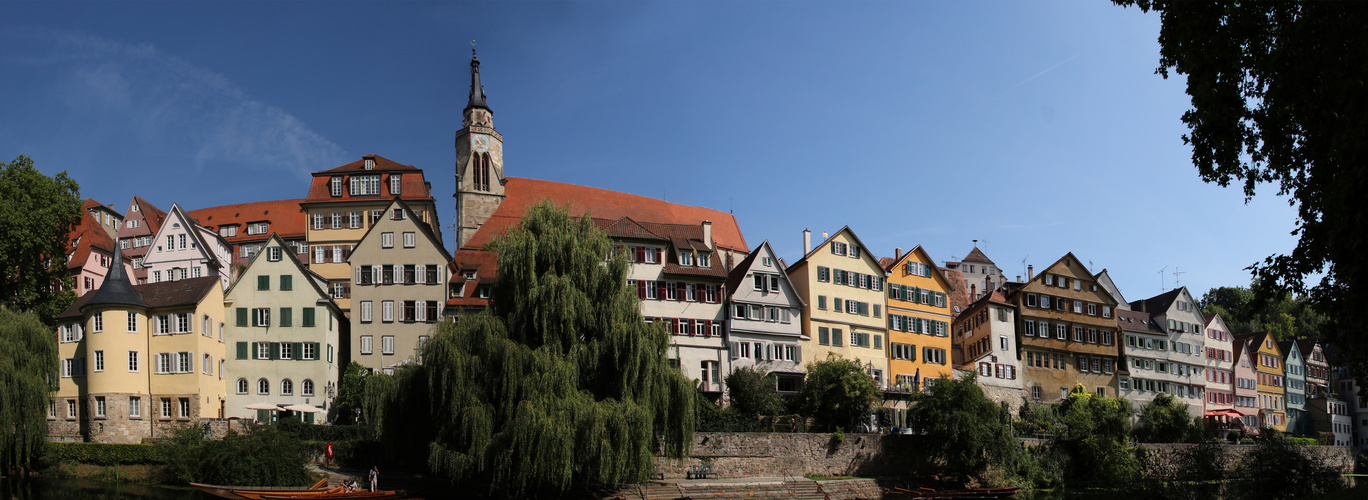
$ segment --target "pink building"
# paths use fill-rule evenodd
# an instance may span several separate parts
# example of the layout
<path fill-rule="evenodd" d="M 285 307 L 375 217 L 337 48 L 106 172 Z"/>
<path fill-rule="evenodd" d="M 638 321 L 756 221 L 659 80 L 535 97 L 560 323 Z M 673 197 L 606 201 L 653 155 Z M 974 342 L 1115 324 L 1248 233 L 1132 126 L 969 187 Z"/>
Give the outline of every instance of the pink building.
<path fill-rule="evenodd" d="M 142 264 L 149 276 L 149 283 L 213 276 L 219 277 L 223 290 L 231 285 L 235 269 L 232 265 L 232 246 L 214 232 L 195 223 L 178 204 L 173 204 L 143 257 Z"/>
<path fill-rule="evenodd" d="M 151 247 L 153 237 L 157 232 L 166 216 L 164 212 L 135 194 L 126 212 L 123 223 L 117 233 L 119 245 L 125 254 L 132 262 L 133 274 L 130 275 L 134 284 L 144 284 L 148 282 L 148 271 L 143 265 L 143 260 Z"/>

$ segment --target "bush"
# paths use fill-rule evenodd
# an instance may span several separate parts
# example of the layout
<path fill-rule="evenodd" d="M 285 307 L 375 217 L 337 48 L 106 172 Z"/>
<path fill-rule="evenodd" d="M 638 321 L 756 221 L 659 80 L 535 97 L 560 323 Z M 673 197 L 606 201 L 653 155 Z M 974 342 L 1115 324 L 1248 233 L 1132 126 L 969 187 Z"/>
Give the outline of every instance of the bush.
<path fill-rule="evenodd" d="M 1189 415 L 1189 405 L 1178 400 L 1170 395 L 1161 393 L 1141 408 L 1134 434 L 1139 442 L 1155 443 L 1197 442 L 1201 435 L 1201 427 Z"/>
<path fill-rule="evenodd" d="M 306 441 L 336 442 L 373 440 L 377 438 L 375 427 L 370 425 L 318 425 L 302 423 L 295 419 L 283 419 L 276 427 L 281 431 L 289 434 L 301 440 Z"/>
<path fill-rule="evenodd" d="M 49 464 L 56 464 L 68 462 L 103 465 L 130 464 L 155 464 L 165 462 L 155 446 L 139 444 L 72 443 L 48 443 L 43 458 Z"/>
<path fill-rule="evenodd" d="M 745 414 L 733 408 L 721 409 L 702 395 L 697 395 L 695 399 L 695 413 L 696 431 L 701 432 L 761 432 L 769 429 L 768 423 L 770 419 L 763 419 L 754 415 Z"/>
<path fill-rule="evenodd" d="M 1276 433 L 1271 433 L 1268 438 L 1262 441 L 1241 460 L 1233 477 L 1242 478 L 1232 485 L 1232 498 L 1256 498 L 1273 499 L 1316 498 L 1346 487 L 1339 471 L 1335 467 L 1312 455 L 1310 451 L 1293 445 L 1289 440 Z"/>
<path fill-rule="evenodd" d="M 772 373 L 765 373 L 752 367 L 743 367 L 734 370 L 724 378 L 730 397 L 730 406 L 743 414 L 752 415 L 774 415 L 783 412 L 784 403 L 777 390 L 777 377 Z"/>
<path fill-rule="evenodd" d="M 167 461 L 167 481 L 180 483 L 191 482 L 239 486 L 306 486 L 313 481 L 304 466 L 306 461 L 301 442 L 289 434 L 280 431 L 271 426 L 256 426 L 245 434 L 230 433 L 221 440 L 205 440 L 200 429 L 191 427 L 178 431 L 168 440 L 157 446 Z"/>

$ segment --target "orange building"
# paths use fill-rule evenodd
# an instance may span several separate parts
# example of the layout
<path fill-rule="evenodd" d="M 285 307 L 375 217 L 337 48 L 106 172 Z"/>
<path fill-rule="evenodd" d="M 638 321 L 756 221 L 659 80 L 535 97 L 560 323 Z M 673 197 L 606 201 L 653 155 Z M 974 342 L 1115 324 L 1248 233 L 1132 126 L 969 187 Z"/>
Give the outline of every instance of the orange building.
<path fill-rule="evenodd" d="M 951 283 L 921 246 L 917 246 L 904 255 L 897 251 L 894 258 L 884 266 L 887 284 L 886 304 L 889 344 L 889 380 L 897 386 L 916 390 L 941 377 L 951 377 L 953 373 L 950 357 L 951 341 L 949 334 L 953 316 L 949 307 L 948 295 L 952 290 Z"/>

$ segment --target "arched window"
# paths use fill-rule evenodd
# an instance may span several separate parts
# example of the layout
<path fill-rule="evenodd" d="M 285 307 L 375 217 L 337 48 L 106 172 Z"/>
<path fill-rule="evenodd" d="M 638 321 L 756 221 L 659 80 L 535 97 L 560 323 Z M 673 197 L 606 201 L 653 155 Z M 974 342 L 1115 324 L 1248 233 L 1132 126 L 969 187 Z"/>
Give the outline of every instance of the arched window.
<path fill-rule="evenodd" d="M 237 394 L 248 394 L 249 388 L 248 381 L 244 378 L 240 378 L 237 382 Z"/>
<path fill-rule="evenodd" d="M 305 379 L 301 385 L 301 392 L 302 396 L 310 397 L 314 395 L 314 382 L 310 379 Z"/>
<path fill-rule="evenodd" d="M 293 385 L 292 381 L 288 379 L 281 380 L 281 388 L 280 395 L 293 395 Z"/>
<path fill-rule="evenodd" d="M 481 154 L 480 157 L 482 158 L 481 165 L 481 185 L 480 190 L 485 191 L 490 191 L 490 160 L 488 154 Z"/>
<path fill-rule="evenodd" d="M 270 385 L 268 380 L 264 378 L 258 380 L 258 394 L 264 395 L 268 395 L 269 391 Z"/>

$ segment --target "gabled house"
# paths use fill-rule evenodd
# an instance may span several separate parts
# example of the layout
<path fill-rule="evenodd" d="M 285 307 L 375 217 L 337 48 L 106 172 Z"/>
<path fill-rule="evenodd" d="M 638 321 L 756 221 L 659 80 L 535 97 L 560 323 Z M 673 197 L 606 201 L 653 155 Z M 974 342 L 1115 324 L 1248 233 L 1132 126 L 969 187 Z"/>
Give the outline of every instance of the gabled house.
<path fill-rule="evenodd" d="M 95 291 L 81 297 L 57 317 L 59 369 L 56 390 L 47 409 L 50 439 L 113 443 L 139 443 L 146 438 L 164 438 L 178 428 L 195 425 L 203 418 L 223 418 L 225 409 L 223 370 L 223 295 L 217 277 L 205 277 L 132 286 L 120 255 L 116 252 L 114 266 L 105 282 Z"/>
<path fill-rule="evenodd" d="M 173 205 L 152 240 L 152 244 L 143 259 L 142 266 L 150 275 L 149 283 L 213 276 L 219 279 L 223 290 L 227 289 L 233 281 L 235 271 L 229 263 L 232 255 L 230 245 L 216 234 L 199 225 L 177 204 Z"/>
<path fill-rule="evenodd" d="M 124 218 L 112 205 L 105 205 L 91 198 L 87 198 L 81 205 L 82 210 L 92 215 L 97 225 L 106 232 L 107 236 L 112 240 L 117 241 L 119 229 L 120 231 Z"/>
<path fill-rule="evenodd" d="M 1226 410 L 1238 411 L 1235 407 L 1235 360 L 1236 352 L 1232 334 L 1220 315 L 1213 313 L 1204 316 L 1204 329 L 1206 336 L 1204 341 L 1206 393 L 1205 408 L 1207 412 Z"/>
<path fill-rule="evenodd" d="M 1196 301 L 1184 286 L 1150 298 L 1131 302 L 1130 310 L 1148 313 L 1150 317 L 1166 334 L 1165 348 L 1152 352 L 1161 355 L 1155 357 L 1156 361 L 1166 366 L 1167 370 L 1158 372 L 1171 382 L 1169 393 L 1188 406 L 1191 416 L 1200 417 L 1203 413 L 1206 362 L 1204 355 L 1205 341 L 1204 328 L 1205 320 L 1198 309 Z"/>
<path fill-rule="evenodd" d="M 119 248 L 115 240 L 101 221 L 107 214 L 87 211 L 82 214 L 81 220 L 68 234 L 69 245 L 66 256 L 68 269 L 72 276 L 75 295 L 81 296 L 100 287 L 114 261 L 114 252 Z M 125 258 L 123 265 L 127 267 L 126 272 L 131 274 L 132 267 Z M 87 199 L 87 204 L 94 201 Z"/>
<path fill-rule="evenodd" d="M 671 362 L 697 383 L 698 390 L 712 397 L 719 397 L 724 393 L 723 375 L 730 372 L 730 356 L 723 329 L 727 317 L 724 305 L 727 278 L 726 255 L 719 251 L 713 238 L 711 222 L 693 225 L 640 222 L 626 216 L 616 220 L 594 219 L 595 224 L 611 238 L 616 251 L 625 254 L 629 260 L 628 286 L 636 289 L 643 317 L 649 322 L 665 322 L 671 335 L 667 355 Z M 781 350 L 776 354 L 771 346 L 770 357 L 792 362 L 797 353 Z M 793 321 L 787 309 L 774 309 L 776 322 Z"/>
<path fill-rule="evenodd" d="M 1260 421 L 1260 396 L 1257 383 L 1258 377 L 1255 368 L 1254 352 L 1249 339 L 1236 336 L 1233 340 L 1234 353 L 1235 401 L 1235 410 L 1243 415 L 1241 419 L 1246 431 L 1251 434 L 1258 434 L 1261 428 Z"/>
<path fill-rule="evenodd" d="M 1117 394 L 1116 368 L 1119 351 L 1116 334 L 1117 324 L 1113 317 L 1117 302 L 1096 280 L 1079 259 L 1070 252 L 1048 266 L 1037 276 L 1033 275 L 1033 267 L 1028 268 L 1028 282 L 1010 286 L 1011 292 L 1008 299 L 1017 306 L 1019 321 L 1018 333 L 1023 359 L 1024 384 L 1031 402 L 1047 404 L 1065 399 L 1075 385 L 1081 384 L 1090 392 L 1114 398 Z"/>
<path fill-rule="evenodd" d="M 1257 400 L 1259 411 L 1259 426 L 1265 428 L 1271 428 L 1281 432 L 1287 432 L 1287 414 L 1285 405 L 1284 356 L 1273 336 L 1269 331 L 1238 335 L 1235 340 L 1247 343 L 1256 378 Z"/>
<path fill-rule="evenodd" d="M 781 262 L 767 241 L 764 241 L 733 267 L 725 284 L 728 316 L 723 330 L 729 345 L 731 369 L 750 367 L 776 375 L 778 391 L 787 395 L 800 391 L 805 376 L 802 346 L 802 311 L 806 305 L 792 285 Z"/>
<path fill-rule="evenodd" d="M 849 227 L 844 227 L 814 247 L 810 246 L 811 234 L 806 229 L 803 234 L 804 256 L 785 269 L 796 291 L 806 305 L 802 313 L 803 353 L 808 362 L 823 361 L 831 354 L 854 360 L 863 366 L 882 390 L 888 382 L 888 358 L 886 352 L 887 325 L 884 318 L 884 270 L 872 254 Z M 930 324 L 928 335 L 949 337 L 948 321 Z M 948 352 L 936 352 L 936 359 L 948 361 Z"/>
<path fill-rule="evenodd" d="M 939 269 L 924 248 L 919 245 L 905 254 L 896 248 L 894 257 L 883 268 L 886 291 L 885 300 L 888 334 L 888 379 L 898 388 L 915 391 L 928 387 L 942 377 L 949 378 L 953 376 L 952 342 L 949 334 L 954 316 L 950 308 L 949 295 L 955 286 L 964 286 L 950 280 Z M 977 339 L 978 343 L 967 348 L 971 351 L 992 351 L 991 340 Z"/>
<path fill-rule="evenodd" d="M 117 236 L 121 248 L 131 260 L 131 265 L 134 270 L 134 274 L 131 278 L 135 284 L 144 284 L 148 282 L 148 271 L 143 264 L 143 259 L 152 248 L 153 238 L 160 229 L 166 213 L 142 198 L 135 195 L 131 201 L 122 225 L 120 226 Z"/>
<path fill-rule="evenodd" d="M 1303 436 L 1308 436 L 1313 432 L 1311 419 L 1307 412 L 1308 404 L 1305 373 L 1306 369 L 1306 360 L 1300 349 L 1300 345 L 1297 341 L 1289 340 L 1278 343 L 1280 349 L 1284 354 L 1283 363 L 1285 375 L 1284 379 L 1285 399 L 1284 403 L 1287 415 L 1287 432 Z"/>
<path fill-rule="evenodd" d="M 306 260 L 310 269 L 329 281 L 333 300 L 351 316 L 354 269 L 348 263 L 349 257 L 364 236 L 380 221 L 391 215 L 387 210 L 394 198 L 402 199 L 418 220 L 428 226 L 427 231 L 440 237 L 441 229 L 430 186 L 422 169 L 400 163 L 378 155 L 368 154 L 355 161 L 327 170 L 315 172 L 307 196 L 300 204 L 305 216 L 305 237 L 310 258 Z"/>
<path fill-rule="evenodd" d="M 230 245 L 231 264 L 239 269 L 246 266 L 263 248 L 272 234 L 285 241 L 290 250 L 298 255 L 301 260 L 308 260 L 305 230 L 305 215 L 300 206 L 302 199 L 289 199 L 235 204 L 191 210 L 187 212 L 198 224 L 215 233 Z"/>
<path fill-rule="evenodd" d="M 1118 327 L 1125 338 L 1122 348 L 1123 357 L 1118 383 L 1120 397 L 1130 400 L 1137 410 L 1154 399 L 1159 393 L 1168 394 L 1177 397 L 1180 392 L 1186 397 L 1188 377 L 1177 372 L 1177 365 L 1170 361 L 1171 347 L 1168 332 L 1146 312 L 1122 309 L 1116 312 Z M 1202 412 L 1202 406 L 1198 400 L 1195 412 Z"/>
<path fill-rule="evenodd" d="M 944 267 L 958 272 L 962 278 L 953 282 L 953 288 L 966 290 L 969 301 L 973 301 L 1003 286 L 1007 281 L 1000 268 L 975 245 L 967 256 L 960 261 L 953 262 L 947 261 Z"/>
<path fill-rule="evenodd" d="M 970 304 L 955 319 L 952 327 L 956 365 L 959 369 L 977 372 L 976 382 L 983 388 L 984 395 L 996 402 L 1005 402 L 1015 412 L 1026 399 L 1021 372 L 1021 364 L 1017 332 L 1016 307 L 997 289 Z"/>
<path fill-rule="evenodd" d="M 354 307 L 351 318 L 350 359 L 375 372 L 392 373 L 394 366 L 420 361 L 421 347 L 443 315 L 442 308 L 446 301 L 447 265 L 451 260 L 437 233 L 404 201 L 396 196 L 382 211 L 382 216 L 369 222 L 369 227 L 345 263 L 355 270 L 349 281 L 353 283 L 352 296 Z"/>
<path fill-rule="evenodd" d="M 239 280 L 228 290 L 223 302 L 231 317 L 224 335 L 229 357 L 224 367 L 224 379 L 228 382 L 226 416 L 268 421 L 280 412 L 247 408 L 253 406 L 294 407 L 305 423 L 321 423 L 335 398 L 341 369 L 346 366 L 345 351 L 350 325 L 341 310 L 331 299 L 326 280 L 307 269 L 297 257 L 293 247 L 277 234 L 271 234 L 266 243 L 244 269 Z"/>

